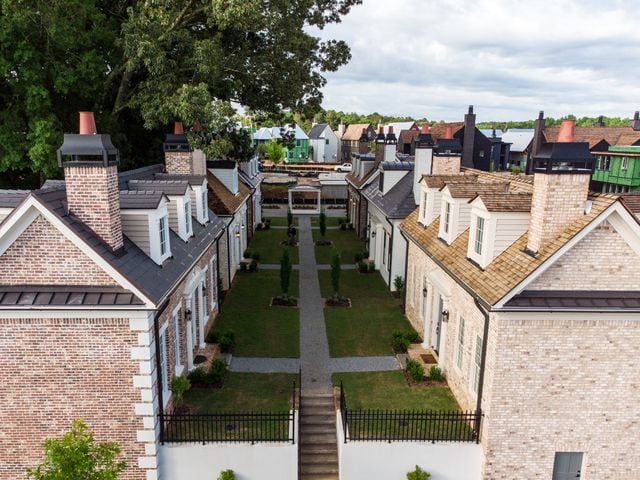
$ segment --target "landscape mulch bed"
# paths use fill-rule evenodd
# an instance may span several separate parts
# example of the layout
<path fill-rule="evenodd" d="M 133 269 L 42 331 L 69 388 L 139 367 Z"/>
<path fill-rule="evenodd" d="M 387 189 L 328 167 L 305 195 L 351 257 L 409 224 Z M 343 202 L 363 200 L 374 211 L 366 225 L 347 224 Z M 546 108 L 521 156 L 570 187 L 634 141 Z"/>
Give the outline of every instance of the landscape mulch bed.
<path fill-rule="evenodd" d="M 329 298 L 324 299 L 324 303 L 325 307 L 351 308 L 352 306 L 351 299 L 349 298 L 341 297 L 343 298 L 336 299 L 331 297 Z"/>
<path fill-rule="evenodd" d="M 297 308 L 298 306 L 298 299 L 296 298 L 290 297 L 290 298 L 286 300 L 279 297 L 272 297 L 270 305 L 272 307 L 280 307 Z"/>

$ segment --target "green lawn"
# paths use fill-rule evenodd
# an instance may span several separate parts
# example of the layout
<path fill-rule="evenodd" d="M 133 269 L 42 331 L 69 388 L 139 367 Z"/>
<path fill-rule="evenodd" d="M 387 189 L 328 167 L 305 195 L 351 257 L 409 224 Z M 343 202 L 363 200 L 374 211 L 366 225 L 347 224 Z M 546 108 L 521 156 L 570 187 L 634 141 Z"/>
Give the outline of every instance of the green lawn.
<path fill-rule="evenodd" d="M 326 224 L 328 227 L 333 226 L 339 226 L 339 221 L 345 217 L 326 217 Z M 314 228 L 315 227 L 319 226 L 319 216 L 315 216 L 311 217 L 311 224 Z"/>
<path fill-rule="evenodd" d="M 347 404 L 350 409 L 397 409 L 455 411 L 460 409 L 450 389 L 446 386 L 409 387 L 401 370 L 400 371 L 380 372 L 335 373 L 332 377 L 333 384 L 339 386 L 341 381 L 343 382 Z"/>
<path fill-rule="evenodd" d="M 189 408 L 191 413 L 217 413 L 227 411 L 278 411 L 287 412 L 289 408 L 289 403 L 292 393 L 292 387 L 293 381 L 297 381 L 297 375 L 293 374 L 273 373 L 267 374 L 230 372 L 221 389 L 205 388 L 193 388 L 185 394 L 185 403 Z"/>
<path fill-rule="evenodd" d="M 236 341 L 234 355 L 242 357 L 286 357 L 295 358 L 299 357 L 299 310 L 295 308 L 273 307 L 269 306 L 272 297 L 280 294 L 279 270 L 259 270 L 254 273 L 238 272 L 222 306 L 221 312 L 213 327 L 215 331 L 234 330 Z M 298 271 L 292 271 L 290 294 L 298 297 Z"/>
<path fill-rule="evenodd" d="M 362 356 L 392 355 L 391 341 L 393 332 L 413 330 L 400 309 L 400 299 L 393 297 L 378 273 L 362 274 L 354 270 L 343 270 L 341 274 L 341 295 L 351 298 L 353 308 L 325 308 L 324 312 L 331 357 Z M 332 295 L 330 271 L 318 271 L 323 298 Z"/>
<path fill-rule="evenodd" d="M 334 253 L 337 252 L 341 254 L 341 262 L 344 264 L 351 264 L 355 262 L 354 255 L 364 252 L 366 244 L 357 237 L 353 230 L 327 230 L 323 238 L 318 229 L 313 229 L 313 236 L 314 240 L 318 240 L 322 239 L 332 241 L 334 245 L 328 246 L 315 246 L 316 263 L 321 264 L 330 264 Z"/>
<path fill-rule="evenodd" d="M 271 226 L 288 226 L 288 219 L 285 217 L 271 217 L 263 212 L 263 221 L 267 219 L 268 217 L 271 221 Z M 298 226 L 298 218 L 294 216 L 293 222 L 294 226 Z"/>
<path fill-rule="evenodd" d="M 284 229 L 270 229 L 268 230 L 257 230 L 250 242 L 248 248 L 249 252 L 258 252 L 260 255 L 260 263 L 279 264 L 281 259 L 283 250 L 289 248 L 293 265 L 298 263 L 298 247 L 287 247 L 281 245 L 281 242 L 287 240 L 287 231 Z"/>

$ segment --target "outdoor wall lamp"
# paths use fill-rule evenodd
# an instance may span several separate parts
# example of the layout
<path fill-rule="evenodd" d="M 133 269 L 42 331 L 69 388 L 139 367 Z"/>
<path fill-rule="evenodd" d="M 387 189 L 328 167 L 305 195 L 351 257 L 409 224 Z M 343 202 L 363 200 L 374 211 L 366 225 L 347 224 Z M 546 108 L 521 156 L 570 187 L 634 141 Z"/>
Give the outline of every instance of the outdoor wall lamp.
<path fill-rule="evenodd" d="M 191 321 L 191 319 L 192 313 L 190 309 L 186 309 L 185 312 L 185 319 L 187 322 Z"/>
<path fill-rule="evenodd" d="M 376 237 L 376 231 L 374 231 L 371 233 L 371 237 L 374 238 Z"/>
<path fill-rule="evenodd" d="M 242 229 L 246 228 L 245 227 L 244 221 L 241 226 Z"/>
<path fill-rule="evenodd" d="M 236 238 L 240 238 L 240 232 L 238 229 L 235 234 L 235 236 Z"/>
<path fill-rule="evenodd" d="M 423 296 L 424 297 L 426 298 L 428 293 L 428 289 L 427 288 L 423 288 L 422 292 Z"/>
<path fill-rule="evenodd" d="M 449 311 L 445 309 L 445 310 L 442 311 L 442 320 L 445 324 L 446 323 L 449 321 Z"/>

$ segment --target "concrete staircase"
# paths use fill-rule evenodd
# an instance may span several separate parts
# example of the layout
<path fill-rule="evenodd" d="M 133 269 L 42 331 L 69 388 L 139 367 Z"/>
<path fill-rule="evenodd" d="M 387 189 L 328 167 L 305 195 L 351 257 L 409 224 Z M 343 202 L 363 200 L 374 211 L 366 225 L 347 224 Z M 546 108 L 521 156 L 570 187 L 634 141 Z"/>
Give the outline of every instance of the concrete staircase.
<path fill-rule="evenodd" d="M 301 480 L 339 480 L 339 474 L 336 427 L 336 412 L 333 394 L 314 394 L 303 394 L 301 401 L 299 432 Z"/>

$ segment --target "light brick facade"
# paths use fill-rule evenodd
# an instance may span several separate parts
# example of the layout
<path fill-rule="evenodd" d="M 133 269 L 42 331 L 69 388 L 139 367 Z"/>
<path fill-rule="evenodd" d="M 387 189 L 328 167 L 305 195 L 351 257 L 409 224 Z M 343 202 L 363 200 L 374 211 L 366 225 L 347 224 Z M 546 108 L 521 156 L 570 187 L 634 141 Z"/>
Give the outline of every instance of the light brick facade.
<path fill-rule="evenodd" d="M 165 166 L 167 174 L 184 175 L 189 175 L 194 174 L 193 169 L 192 152 L 186 151 L 167 151 L 165 154 Z"/>
<path fill-rule="evenodd" d="M 83 222 L 97 234 L 113 251 L 117 251 L 123 247 L 123 237 L 120 213 L 118 178 L 117 164 L 106 167 L 100 164 L 92 165 L 81 165 L 77 166 L 66 164 L 64 168 L 68 207 L 69 211 Z"/>
<path fill-rule="evenodd" d="M 432 162 L 432 175 L 459 175 L 461 168 L 461 156 L 446 156 L 434 155 Z"/>

